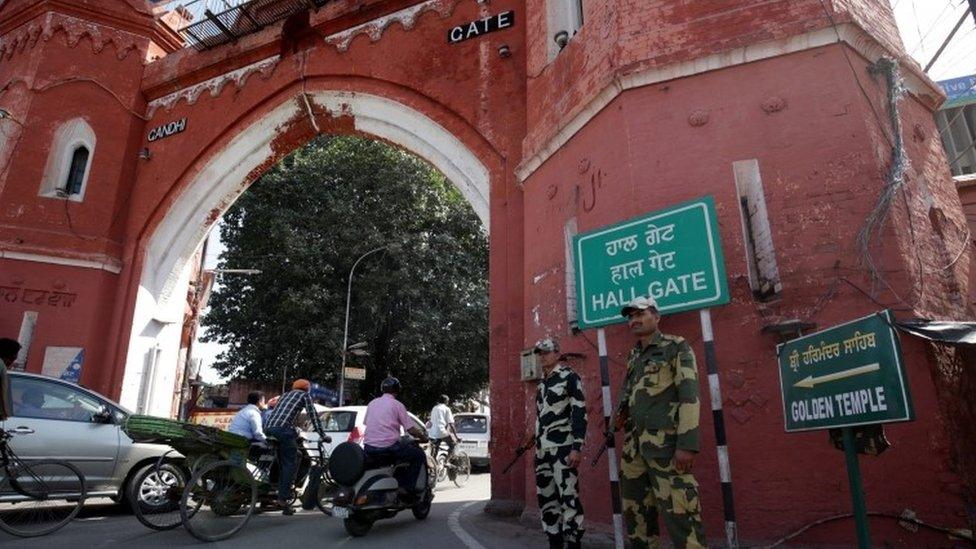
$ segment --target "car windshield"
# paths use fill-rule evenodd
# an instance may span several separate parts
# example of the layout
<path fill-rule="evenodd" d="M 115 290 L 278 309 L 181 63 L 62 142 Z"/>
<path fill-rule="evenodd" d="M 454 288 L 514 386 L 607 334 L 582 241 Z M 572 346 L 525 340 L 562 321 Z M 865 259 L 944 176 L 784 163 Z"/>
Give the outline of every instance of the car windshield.
<path fill-rule="evenodd" d="M 456 430 L 460 433 L 487 433 L 487 418 L 483 416 L 461 416 L 456 418 Z"/>
<path fill-rule="evenodd" d="M 319 416 L 325 431 L 330 432 L 351 432 L 355 426 L 355 422 L 357 413 L 354 411 L 326 411 Z"/>

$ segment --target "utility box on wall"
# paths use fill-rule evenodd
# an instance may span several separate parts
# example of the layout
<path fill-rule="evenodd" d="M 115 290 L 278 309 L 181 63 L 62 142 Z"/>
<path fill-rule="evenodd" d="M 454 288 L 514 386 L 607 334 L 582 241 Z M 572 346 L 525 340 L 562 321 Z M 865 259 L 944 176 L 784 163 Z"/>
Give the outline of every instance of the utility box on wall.
<path fill-rule="evenodd" d="M 541 379 L 541 374 L 537 359 L 537 355 L 535 355 L 532 348 L 521 351 L 521 381 L 533 381 Z"/>

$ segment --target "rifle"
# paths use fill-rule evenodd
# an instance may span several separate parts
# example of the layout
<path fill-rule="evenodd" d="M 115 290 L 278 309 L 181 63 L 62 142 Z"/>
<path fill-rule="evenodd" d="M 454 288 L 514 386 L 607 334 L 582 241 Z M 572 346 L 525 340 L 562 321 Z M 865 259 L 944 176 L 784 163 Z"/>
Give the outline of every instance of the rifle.
<path fill-rule="evenodd" d="M 604 443 L 597 454 L 593 459 L 591 463 L 591 467 L 596 467 L 599 460 L 605 452 L 607 448 L 612 446 L 615 444 L 614 433 L 612 430 L 608 429 L 604 434 Z"/>
<path fill-rule="evenodd" d="M 518 446 L 516 450 L 515 456 L 511 462 L 503 469 L 502 474 L 507 474 L 509 471 L 522 456 L 528 450 L 529 446 Z"/>

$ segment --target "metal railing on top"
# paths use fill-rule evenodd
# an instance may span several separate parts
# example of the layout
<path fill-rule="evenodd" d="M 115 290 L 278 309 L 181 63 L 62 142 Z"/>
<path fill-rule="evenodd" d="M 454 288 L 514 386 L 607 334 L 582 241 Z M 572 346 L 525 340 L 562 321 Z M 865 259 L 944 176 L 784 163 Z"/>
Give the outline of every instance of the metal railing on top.
<path fill-rule="evenodd" d="M 239 38 L 255 32 L 300 11 L 321 7 L 331 0 L 190 0 L 181 2 L 170 2 L 166 7 L 182 8 L 193 22 L 181 28 L 178 32 L 197 50 L 202 50 L 233 42 Z"/>

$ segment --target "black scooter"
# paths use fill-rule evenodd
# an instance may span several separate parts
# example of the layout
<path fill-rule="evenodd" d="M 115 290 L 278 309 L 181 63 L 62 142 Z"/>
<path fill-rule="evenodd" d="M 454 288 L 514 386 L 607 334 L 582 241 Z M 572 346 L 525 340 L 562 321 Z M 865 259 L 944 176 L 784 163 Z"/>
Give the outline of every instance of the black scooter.
<path fill-rule="evenodd" d="M 417 520 L 425 520 L 430 512 L 436 482 L 433 476 L 435 468 L 428 454 L 424 452 L 427 462 L 418 479 L 416 488 L 420 495 L 419 500 L 404 501 L 398 493 L 398 484 L 393 472 L 406 464 L 394 465 L 392 458 L 380 460 L 369 458 L 358 444 L 346 442 L 336 446 L 329 459 L 329 473 L 335 483 L 340 487 L 333 501 L 332 516 L 343 519 L 346 531 L 353 537 L 365 536 L 376 520 L 393 517 L 399 512 L 409 508 Z M 412 437 L 404 436 L 401 440 L 413 444 L 418 444 Z"/>

